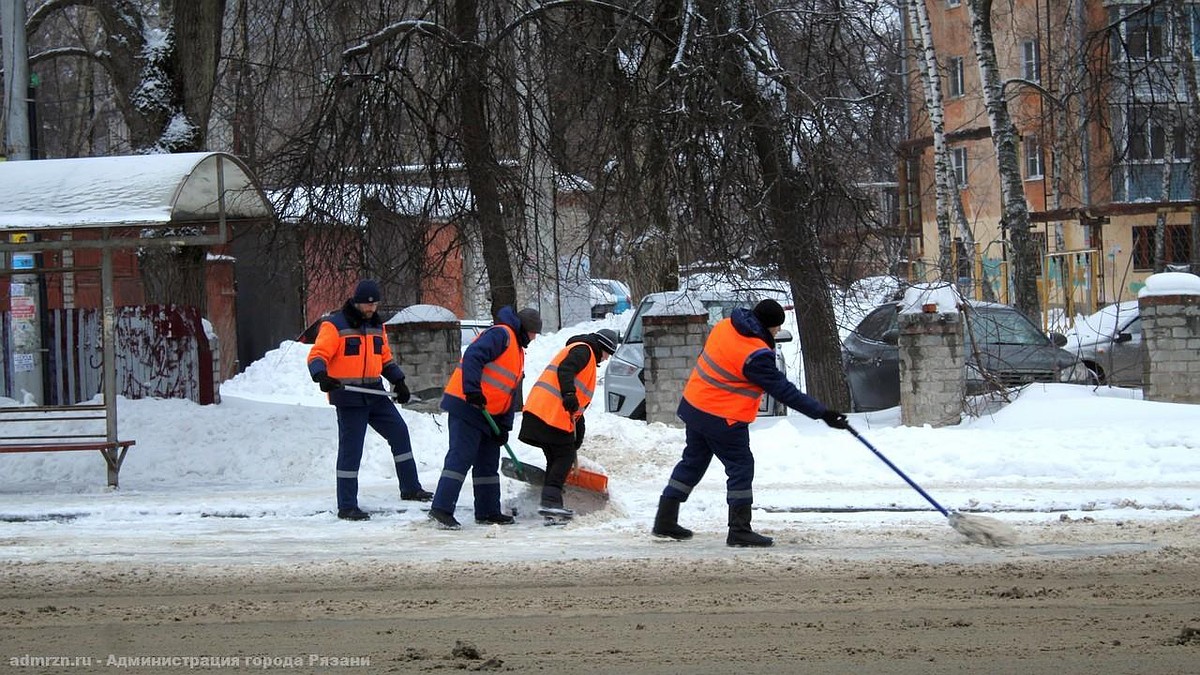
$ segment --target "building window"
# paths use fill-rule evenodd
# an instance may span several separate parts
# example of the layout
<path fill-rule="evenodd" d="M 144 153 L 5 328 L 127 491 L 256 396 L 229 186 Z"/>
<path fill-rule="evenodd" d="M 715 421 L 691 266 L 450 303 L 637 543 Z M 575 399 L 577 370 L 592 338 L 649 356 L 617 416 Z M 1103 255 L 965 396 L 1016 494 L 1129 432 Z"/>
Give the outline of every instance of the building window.
<path fill-rule="evenodd" d="M 1040 83 L 1040 50 L 1039 43 L 1035 40 L 1029 40 L 1022 43 L 1022 77 L 1032 82 Z"/>
<path fill-rule="evenodd" d="M 951 152 L 951 158 L 952 168 L 956 183 L 959 189 L 965 188 L 968 184 L 967 157 L 967 152 L 966 148 L 954 148 Z"/>
<path fill-rule="evenodd" d="M 1026 179 L 1039 179 L 1044 177 L 1044 167 L 1042 150 L 1037 135 L 1030 135 L 1023 138 L 1022 143 L 1022 149 Z"/>
<path fill-rule="evenodd" d="M 949 8 L 959 7 L 961 4 L 961 0 L 946 0 L 946 6 Z"/>
<path fill-rule="evenodd" d="M 963 97 L 965 93 L 964 70 L 964 61 L 963 57 L 951 57 L 948 62 L 949 78 L 949 96 L 953 98 Z"/>
<path fill-rule="evenodd" d="M 1190 10 L 1191 33 L 1192 43 L 1191 47 L 1193 56 L 1200 56 L 1200 7 L 1192 6 Z"/>
<path fill-rule="evenodd" d="M 1110 20 L 1120 26 L 1120 30 L 1113 32 L 1113 58 L 1124 60 L 1155 60 L 1164 56 L 1166 35 L 1167 17 L 1164 11 L 1157 9 L 1147 11 L 1142 7 L 1131 13 L 1129 8 L 1111 8 Z"/>
<path fill-rule="evenodd" d="M 1165 164 L 1171 161 L 1171 184 L 1167 193 L 1170 200 L 1192 199 L 1190 186 L 1191 160 L 1187 153 L 1186 126 L 1172 114 L 1170 106 L 1137 105 L 1114 111 L 1114 117 L 1123 136 L 1120 156 L 1113 172 L 1114 201 L 1131 202 L 1145 200 L 1157 201 L 1164 198 Z"/>
<path fill-rule="evenodd" d="M 1186 264 L 1191 262 L 1190 225 L 1179 224 L 1175 225 L 1167 224 L 1164 231 L 1164 264 Z M 1133 265 L 1135 271 L 1154 271 L 1154 236 L 1155 226 L 1136 226 L 1132 227 L 1133 243 Z"/>
<path fill-rule="evenodd" d="M 1187 157 L 1186 128 L 1182 123 L 1171 124 L 1171 120 L 1163 118 L 1168 112 L 1165 106 L 1136 106 L 1128 113 L 1127 138 L 1127 160 L 1161 160 L 1167 157 L 1168 128 L 1171 130 L 1172 158 L 1183 158 Z"/>

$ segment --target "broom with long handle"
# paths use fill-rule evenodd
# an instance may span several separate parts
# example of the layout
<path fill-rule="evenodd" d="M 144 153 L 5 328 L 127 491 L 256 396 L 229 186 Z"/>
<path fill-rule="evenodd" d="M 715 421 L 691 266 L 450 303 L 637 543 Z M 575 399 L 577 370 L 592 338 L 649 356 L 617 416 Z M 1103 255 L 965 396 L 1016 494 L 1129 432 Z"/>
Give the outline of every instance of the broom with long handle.
<path fill-rule="evenodd" d="M 966 514 L 946 509 L 879 451 L 856 430 L 848 425 L 846 429 L 866 447 L 912 487 L 946 518 L 950 526 L 974 542 L 990 546 L 1005 546 L 1016 542 L 1016 534 L 1010 527 L 998 520 L 982 516 Z"/>

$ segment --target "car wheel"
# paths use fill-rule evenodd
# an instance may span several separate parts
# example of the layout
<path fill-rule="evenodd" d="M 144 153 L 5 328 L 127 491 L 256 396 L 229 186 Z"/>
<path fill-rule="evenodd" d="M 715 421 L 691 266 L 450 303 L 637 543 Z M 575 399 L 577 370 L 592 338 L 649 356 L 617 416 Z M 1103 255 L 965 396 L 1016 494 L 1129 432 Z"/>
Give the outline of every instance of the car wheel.
<path fill-rule="evenodd" d="M 1092 386 L 1103 386 L 1107 384 L 1107 379 L 1103 369 L 1097 364 L 1085 361 L 1084 364 L 1088 371 L 1088 384 Z"/>

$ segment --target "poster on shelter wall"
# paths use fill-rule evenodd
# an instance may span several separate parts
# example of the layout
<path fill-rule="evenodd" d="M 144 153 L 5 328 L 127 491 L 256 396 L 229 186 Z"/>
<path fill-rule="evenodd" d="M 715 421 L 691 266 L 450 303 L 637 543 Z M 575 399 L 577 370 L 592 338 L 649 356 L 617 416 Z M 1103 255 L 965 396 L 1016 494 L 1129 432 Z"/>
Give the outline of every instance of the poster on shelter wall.
<path fill-rule="evenodd" d="M 22 373 L 33 372 L 35 365 L 35 354 L 17 353 L 13 355 L 13 371 L 16 373 Z"/>

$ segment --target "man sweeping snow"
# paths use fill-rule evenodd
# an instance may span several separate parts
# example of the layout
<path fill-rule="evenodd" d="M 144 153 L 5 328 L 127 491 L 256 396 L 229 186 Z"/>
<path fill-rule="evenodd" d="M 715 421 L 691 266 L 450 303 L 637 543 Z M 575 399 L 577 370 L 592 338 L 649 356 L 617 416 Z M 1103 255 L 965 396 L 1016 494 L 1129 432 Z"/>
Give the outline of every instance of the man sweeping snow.
<path fill-rule="evenodd" d="M 784 309 L 775 301 L 767 298 L 750 310 L 741 307 L 714 326 L 685 387 L 677 413 L 686 426 L 686 446 L 661 496 L 652 531 L 653 535 L 680 540 L 691 539 L 693 532 L 678 525 L 679 508 L 700 481 L 714 456 L 724 464 L 727 477 L 728 528 L 727 545 L 764 547 L 773 545 L 773 539 L 756 533 L 751 528 L 752 485 L 754 472 L 754 458 L 749 443 L 749 425 L 756 419 L 760 400 L 764 392 L 793 409 L 839 430 L 849 426 L 844 414 L 827 409 L 822 403 L 798 390 L 776 366 L 774 338 L 784 321 Z"/>

